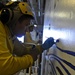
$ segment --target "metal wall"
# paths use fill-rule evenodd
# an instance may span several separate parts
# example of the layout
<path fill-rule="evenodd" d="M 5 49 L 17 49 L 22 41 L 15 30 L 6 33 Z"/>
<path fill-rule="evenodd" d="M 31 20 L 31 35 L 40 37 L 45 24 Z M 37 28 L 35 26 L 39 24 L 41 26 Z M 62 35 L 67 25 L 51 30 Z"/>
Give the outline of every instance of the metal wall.
<path fill-rule="evenodd" d="M 54 37 L 54 39 L 60 39 L 60 42 L 55 45 L 51 48 L 50 47 L 49 51 L 45 51 L 42 56 L 43 56 L 42 60 L 42 64 L 41 75 L 74 75 L 75 73 L 75 0 L 46 0 L 45 15 L 44 23 L 43 38 L 43 42 L 49 37 Z"/>

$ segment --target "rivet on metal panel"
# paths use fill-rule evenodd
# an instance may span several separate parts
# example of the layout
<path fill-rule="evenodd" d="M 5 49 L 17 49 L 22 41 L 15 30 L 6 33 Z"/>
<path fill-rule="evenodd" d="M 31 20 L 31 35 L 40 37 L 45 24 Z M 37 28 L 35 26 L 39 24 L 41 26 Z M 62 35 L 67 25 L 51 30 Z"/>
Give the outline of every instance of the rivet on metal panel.
<path fill-rule="evenodd" d="M 49 24 L 49 31 L 51 28 L 51 24 Z"/>
<path fill-rule="evenodd" d="M 61 40 L 58 39 L 55 39 L 54 42 L 57 43 Z"/>

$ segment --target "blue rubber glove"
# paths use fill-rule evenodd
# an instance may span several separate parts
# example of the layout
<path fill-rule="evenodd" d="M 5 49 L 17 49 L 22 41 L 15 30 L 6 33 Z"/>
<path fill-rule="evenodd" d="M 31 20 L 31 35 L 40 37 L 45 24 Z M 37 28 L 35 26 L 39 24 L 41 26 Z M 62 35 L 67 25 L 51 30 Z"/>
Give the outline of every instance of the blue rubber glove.
<path fill-rule="evenodd" d="M 51 48 L 54 43 L 54 39 L 55 38 L 51 37 L 49 38 L 42 44 L 42 48 L 45 50 L 50 48 L 50 46 Z"/>

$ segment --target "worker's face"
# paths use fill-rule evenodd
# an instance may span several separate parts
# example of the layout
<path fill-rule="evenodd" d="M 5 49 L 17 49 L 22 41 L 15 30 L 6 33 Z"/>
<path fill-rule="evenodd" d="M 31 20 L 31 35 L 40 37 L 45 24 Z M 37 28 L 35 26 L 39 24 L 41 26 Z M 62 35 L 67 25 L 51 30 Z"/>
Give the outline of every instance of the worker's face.
<path fill-rule="evenodd" d="M 30 26 L 29 28 L 29 32 L 32 32 L 34 28 L 34 26 Z"/>
<path fill-rule="evenodd" d="M 24 36 L 27 28 L 30 24 L 31 19 L 27 19 L 23 20 L 20 24 L 20 22 L 17 22 L 17 23 L 14 30 L 14 34 L 17 36 L 21 37 L 23 34 Z"/>

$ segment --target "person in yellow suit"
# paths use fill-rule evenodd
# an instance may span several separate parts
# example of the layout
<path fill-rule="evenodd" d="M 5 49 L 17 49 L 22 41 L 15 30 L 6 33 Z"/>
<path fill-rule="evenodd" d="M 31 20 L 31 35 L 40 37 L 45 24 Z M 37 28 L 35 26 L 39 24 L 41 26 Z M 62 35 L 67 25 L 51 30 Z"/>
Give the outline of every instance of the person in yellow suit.
<path fill-rule="evenodd" d="M 34 16 L 29 5 L 25 2 L 16 1 L 14 2 L 10 2 L 5 5 L 4 4 L 1 8 L 0 6 L 0 75 L 12 75 L 19 71 L 23 69 L 25 69 L 31 66 L 35 60 L 36 60 L 38 55 L 40 54 L 45 50 L 49 49 L 54 43 L 54 39 L 51 37 L 46 40 L 42 45 L 37 45 L 34 47 L 29 48 L 25 46 L 25 45 L 20 42 L 19 41 L 16 37 L 19 36 L 19 37 L 23 35 L 25 35 L 26 29 L 30 24 L 31 20 L 34 19 Z"/>

